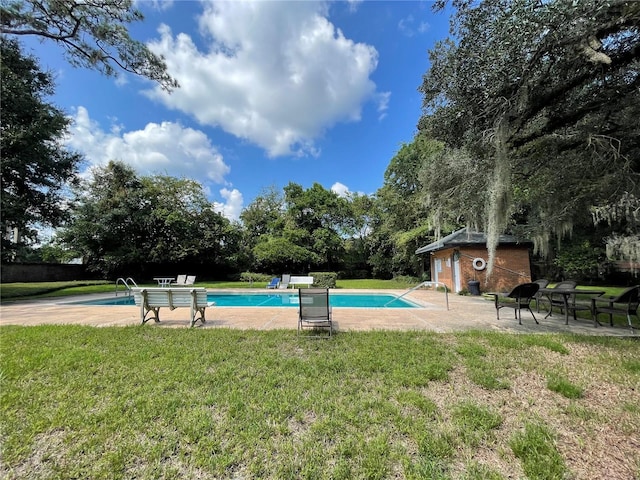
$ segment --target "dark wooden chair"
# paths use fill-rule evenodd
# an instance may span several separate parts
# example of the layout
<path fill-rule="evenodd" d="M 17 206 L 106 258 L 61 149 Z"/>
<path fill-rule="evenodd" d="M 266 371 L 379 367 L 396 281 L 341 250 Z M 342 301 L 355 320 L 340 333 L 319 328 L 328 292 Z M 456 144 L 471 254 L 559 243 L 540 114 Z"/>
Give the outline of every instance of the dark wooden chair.
<path fill-rule="evenodd" d="M 636 285 L 625 290 L 619 295 L 606 297 L 601 296 L 592 299 L 592 304 L 591 308 L 594 316 L 594 321 L 597 322 L 598 314 L 604 313 L 609 315 L 609 320 L 610 326 L 613 326 L 613 315 L 626 315 L 629 326 L 633 333 L 633 327 L 631 321 L 631 315 L 635 316 L 640 320 L 638 313 L 640 293 L 640 285 Z"/>
<path fill-rule="evenodd" d="M 521 326 L 521 309 L 528 309 L 537 325 L 539 323 L 530 307 L 531 302 L 534 298 L 540 287 L 537 283 L 525 283 L 517 286 L 505 297 L 501 297 L 497 294 L 494 294 L 497 317 L 499 321 L 499 311 L 503 308 L 514 308 L 515 317 Z"/>

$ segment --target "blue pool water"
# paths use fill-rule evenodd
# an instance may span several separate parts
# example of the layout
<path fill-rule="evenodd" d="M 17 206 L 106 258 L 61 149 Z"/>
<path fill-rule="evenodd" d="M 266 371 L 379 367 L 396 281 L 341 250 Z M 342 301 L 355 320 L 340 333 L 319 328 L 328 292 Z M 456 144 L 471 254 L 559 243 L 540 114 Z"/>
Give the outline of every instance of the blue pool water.
<path fill-rule="evenodd" d="M 207 298 L 208 302 L 215 302 L 216 306 L 233 307 L 297 307 L 299 302 L 298 293 L 221 293 L 208 293 Z M 409 301 L 390 294 L 362 294 L 330 293 L 329 299 L 331 307 L 366 308 L 418 308 L 419 306 Z M 135 305 L 133 297 L 123 296 L 87 301 L 77 302 L 84 305 Z"/>

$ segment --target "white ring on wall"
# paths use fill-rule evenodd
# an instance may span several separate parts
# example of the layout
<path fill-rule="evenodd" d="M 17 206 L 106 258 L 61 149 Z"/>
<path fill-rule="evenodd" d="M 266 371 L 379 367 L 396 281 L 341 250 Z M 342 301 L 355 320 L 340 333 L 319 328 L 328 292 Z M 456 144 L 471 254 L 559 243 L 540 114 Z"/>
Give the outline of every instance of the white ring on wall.
<path fill-rule="evenodd" d="M 478 257 L 474 259 L 473 259 L 472 263 L 475 270 L 480 271 L 484 270 L 486 267 L 486 262 L 483 258 Z"/>

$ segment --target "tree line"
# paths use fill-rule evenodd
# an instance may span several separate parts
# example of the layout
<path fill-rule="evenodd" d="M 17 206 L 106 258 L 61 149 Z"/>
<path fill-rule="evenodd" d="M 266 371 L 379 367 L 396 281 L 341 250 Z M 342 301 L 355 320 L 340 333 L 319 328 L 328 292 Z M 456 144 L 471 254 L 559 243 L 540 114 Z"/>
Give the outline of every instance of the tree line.
<path fill-rule="evenodd" d="M 508 232 L 534 241 L 535 258 L 551 277 L 602 278 L 613 260 L 640 262 L 640 3 L 620 0 L 588 0 L 577 2 L 522 0 L 436 1 L 436 11 L 452 4 L 451 35 L 429 50 L 430 66 L 422 78 L 423 111 L 414 140 L 401 146 L 390 161 L 377 193 L 342 197 L 316 183 L 308 188 L 291 182 L 280 191 L 269 186 L 232 222 L 216 212 L 197 181 L 157 175 L 141 176 L 124 163 L 116 162 L 94 169 L 91 178 L 81 181 L 76 174 L 83 158 L 60 147 L 69 119 L 46 100 L 55 87 L 50 75 L 40 70 L 37 59 L 24 54 L 14 35 L 21 24 L 36 28 L 42 15 L 68 15 L 62 10 L 19 10 L 16 5 L 50 5 L 46 2 L 16 2 L 3 27 L 2 46 L 2 262 L 40 258 L 58 261 L 80 255 L 96 273 L 108 277 L 160 265 L 202 265 L 219 275 L 250 271 L 273 273 L 330 270 L 351 277 L 424 276 L 424 259 L 414 254 L 417 248 L 465 225 L 489 234 L 490 265 L 499 233 Z M 179 88 L 167 75 L 161 59 L 152 58 L 146 74 L 169 88 Z M 55 241 L 36 250 L 37 232 L 42 226 L 56 227 Z M 124 2 L 121 23 L 141 19 L 130 4 Z M 95 68 L 113 74 L 112 56 L 104 54 Z M 76 26 L 85 18 L 72 8 Z M 133 41 L 124 34 L 113 42 Z"/>

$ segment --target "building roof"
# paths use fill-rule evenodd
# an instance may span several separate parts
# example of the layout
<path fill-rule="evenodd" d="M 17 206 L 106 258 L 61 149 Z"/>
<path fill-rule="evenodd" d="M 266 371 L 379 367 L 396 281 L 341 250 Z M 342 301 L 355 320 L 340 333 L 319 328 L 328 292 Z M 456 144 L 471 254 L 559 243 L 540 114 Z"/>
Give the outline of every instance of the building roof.
<path fill-rule="evenodd" d="M 481 245 L 486 246 L 487 238 L 486 233 L 480 232 L 474 232 L 465 227 L 448 235 L 437 241 L 417 249 L 415 253 L 420 254 L 449 248 L 465 246 L 474 246 Z M 528 240 L 523 240 L 511 235 L 504 234 L 499 236 L 499 245 L 519 245 L 528 246 L 531 242 Z"/>

